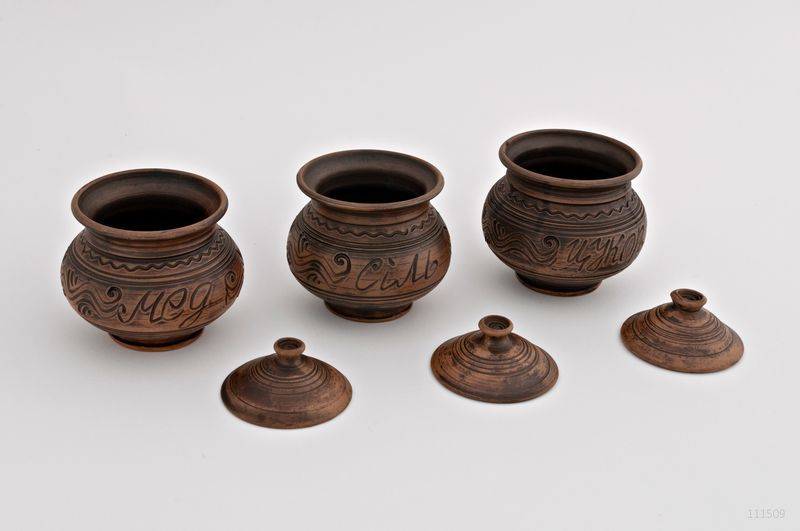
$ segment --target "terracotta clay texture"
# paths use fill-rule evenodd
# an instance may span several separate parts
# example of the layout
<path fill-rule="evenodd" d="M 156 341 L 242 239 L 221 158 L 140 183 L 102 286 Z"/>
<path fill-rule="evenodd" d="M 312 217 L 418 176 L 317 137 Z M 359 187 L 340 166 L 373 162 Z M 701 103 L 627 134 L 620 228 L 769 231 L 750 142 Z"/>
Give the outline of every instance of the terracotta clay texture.
<path fill-rule="evenodd" d="M 570 130 L 539 130 L 520 134 L 506 141 L 500 148 L 500 159 L 508 171 L 491 189 L 485 201 L 482 219 L 485 240 L 496 256 L 515 271 L 523 285 L 540 292 L 560 296 L 581 295 L 595 290 L 603 280 L 625 269 L 639 254 L 645 238 L 646 218 L 644 207 L 630 183 L 641 171 L 642 161 L 633 149 L 617 140 L 593 133 Z"/>
<path fill-rule="evenodd" d="M 457 394 L 476 400 L 497 403 L 510 403 L 530 400 L 543 394 L 554 386 L 558 377 L 558 367 L 549 354 L 539 347 L 512 332 L 513 325 L 510 320 L 502 316 L 492 315 L 479 320 L 479 330 L 450 339 L 437 348 L 431 357 L 431 368 L 436 378 L 446 387 Z"/>
<path fill-rule="evenodd" d="M 348 380 L 333 367 L 317 359 L 303 354 L 305 346 L 301 340 L 288 337 L 277 340 L 274 345 L 274 354 L 249 361 L 232 372 L 223 383 L 221 393 L 224 404 L 236 416 L 250 423 L 270 428 L 301 428 L 323 423 L 335 417 L 346 408 L 352 398 L 352 389 Z"/>
<path fill-rule="evenodd" d="M 243 281 L 243 261 L 237 245 L 217 223 L 226 211 L 229 202 L 223 191 L 208 179 L 182 171 L 159 169 L 138 169 L 106 175 L 90 182 L 78 191 L 72 201 L 72 213 L 85 228 L 69 246 L 61 265 L 61 280 L 64 293 L 72 306 L 86 321 L 107 332 L 121 345 L 138 350 L 169 350 L 184 346 L 195 340 L 206 326 L 223 314 L 238 296 Z"/>
<path fill-rule="evenodd" d="M 308 162 L 297 174 L 298 186 L 311 200 L 296 217 L 289 232 L 287 251 L 289 266 L 296 279 L 309 291 L 324 300 L 328 308 L 339 316 L 356 321 L 377 322 L 395 319 L 405 314 L 414 302 L 431 291 L 443 278 L 449 266 L 451 253 L 450 237 L 444 222 L 430 202 L 443 188 L 443 176 L 434 166 L 418 158 L 390 151 L 356 150 L 328 154 Z"/>
<path fill-rule="evenodd" d="M 678 289 L 671 293 L 672 303 L 667 303 L 646 311 L 639 312 L 626 320 L 621 329 L 622 342 L 633 354 L 654 365 L 676 371 L 695 373 L 713 372 L 725 369 L 737 363 L 743 355 L 744 347 L 738 334 L 718 319 L 715 315 L 703 308 L 708 299 L 701 293 L 690 289 Z"/>

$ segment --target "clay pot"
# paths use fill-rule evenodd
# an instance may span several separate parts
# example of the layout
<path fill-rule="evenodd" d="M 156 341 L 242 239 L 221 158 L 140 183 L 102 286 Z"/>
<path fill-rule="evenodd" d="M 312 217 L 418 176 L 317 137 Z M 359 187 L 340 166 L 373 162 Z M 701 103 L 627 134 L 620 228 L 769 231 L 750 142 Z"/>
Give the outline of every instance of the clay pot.
<path fill-rule="evenodd" d="M 297 174 L 298 186 L 311 200 L 294 220 L 289 233 L 287 251 L 290 268 L 295 277 L 308 291 L 321 298 L 332 312 L 347 319 L 368 322 L 388 321 L 404 315 L 415 301 L 429 292 L 442 280 L 450 264 L 451 246 L 447 227 L 429 201 L 443 189 L 443 176 L 434 166 L 418 158 L 394 152 L 371 150 L 355 150 L 328 154 L 308 162 Z"/>
<path fill-rule="evenodd" d="M 646 218 L 644 207 L 630 183 L 641 171 L 642 163 L 638 154 L 630 147 L 609 137 L 581 131 L 567 130 L 539 130 L 515 135 L 501 146 L 499 156 L 507 172 L 491 189 L 485 201 L 482 220 L 485 239 L 491 249 L 503 262 L 514 270 L 522 283 L 533 290 L 557 296 L 581 295 L 595 290 L 603 280 L 625 269 L 639 254 L 645 238 Z"/>
<path fill-rule="evenodd" d="M 217 223 L 227 210 L 227 196 L 216 184 L 202 177 L 181 171 L 158 169 L 138 169 L 106 175 L 87 184 L 76 193 L 72 201 L 72 213 L 85 228 L 73 241 L 65 254 L 61 268 L 61 280 L 64 293 L 72 306 L 86 321 L 109 333 L 120 345 L 139 350 L 167 350 L 181 347 L 195 340 L 206 326 L 225 312 L 239 294 L 243 277 L 242 257 L 234 241 Z"/>

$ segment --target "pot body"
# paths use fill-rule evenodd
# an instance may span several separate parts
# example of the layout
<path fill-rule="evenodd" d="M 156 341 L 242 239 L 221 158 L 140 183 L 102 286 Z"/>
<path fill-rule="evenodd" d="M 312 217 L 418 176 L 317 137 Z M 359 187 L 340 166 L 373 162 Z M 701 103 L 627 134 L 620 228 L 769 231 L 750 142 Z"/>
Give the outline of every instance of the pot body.
<path fill-rule="evenodd" d="M 188 344 L 198 337 L 204 327 L 222 315 L 239 295 L 243 280 L 243 260 L 240 252 L 230 235 L 215 223 L 227 210 L 227 197 L 217 185 L 205 178 L 177 170 L 141 169 L 106 175 L 84 186 L 73 198 L 72 211 L 85 228 L 69 245 L 61 265 L 61 281 L 64 294 L 75 311 L 88 322 L 111 335 L 114 340 L 126 347 L 139 350 L 171 350 Z"/>
<path fill-rule="evenodd" d="M 240 251 L 226 231 L 215 225 L 206 236 L 200 238 L 187 250 L 178 242 L 164 242 L 145 252 L 135 242 L 111 241 L 86 229 L 73 240 L 64 257 L 61 268 L 61 280 L 64 293 L 74 309 L 88 322 L 112 335 L 114 339 L 128 347 L 149 350 L 177 348 L 196 338 L 204 327 L 222 315 L 238 296 L 243 282 L 243 263 Z"/>
<path fill-rule="evenodd" d="M 497 257 L 516 272 L 521 282 L 529 288 L 552 295 L 567 296 L 584 294 L 595 290 L 602 281 L 628 267 L 639 254 L 645 238 L 647 221 L 644 206 L 629 182 L 639 171 L 640 161 L 633 151 L 621 144 L 632 153 L 633 160 L 638 162 L 627 176 L 604 180 L 570 180 L 542 176 L 519 167 L 506 157 L 507 172 L 489 191 L 482 213 L 482 226 L 486 242 Z M 599 135 L 561 130 L 554 130 L 560 134 L 547 139 L 550 143 L 561 141 L 561 135 L 590 135 L 590 139 L 611 140 Z M 511 152 L 515 139 L 511 139 L 501 149 L 501 159 L 505 149 Z M 580 158 L 582 152 L 570 153 L 570 162 Z"/>
<path fill-rule="evenodd" d="M 451 254 L 451 245 L 448 231 L 439 213 L 428 202 L 398 211 L 360 213 L 336 209 L 312 200 L 302 209 L 291 226 L 287 246 L 287 257 L 292 274 L 307 290 L 324 300 L 329 309 L 339 316 L 358 321 L 375 322 L 391 320 L 404 315 L 415 301 L 430 292 L 443 278 L 449 266 Z"/>

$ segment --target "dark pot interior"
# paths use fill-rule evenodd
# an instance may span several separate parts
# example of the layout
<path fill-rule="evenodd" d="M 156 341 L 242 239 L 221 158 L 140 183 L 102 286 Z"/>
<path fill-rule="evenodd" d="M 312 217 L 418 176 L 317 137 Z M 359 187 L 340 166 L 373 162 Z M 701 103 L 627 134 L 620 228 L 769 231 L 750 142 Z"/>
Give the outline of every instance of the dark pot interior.
<path fill-rule="evenodd" d="M 357 203 L 389 203 L 409 200 L 421 196 L 427 191 L 422 183 L 403 174 L 386 171 L 354 170 L 330 176 L 320 183 L 317 188 L 318 193 L 335 200 Z"/>
<path fill-rule="evenodd" d="M 166 230 L 190 225 L 199 222 L 210 214 L 199 205 L 183 199 L 157 195 L 152 195 L 134 198 L 122 199 L 99 209 L 93 219 L 99 223 L 114 228 L 136 231 L 145 231 Z"/>
<path fill-rule="evenodd" d="M 394 152 L 367 150 L 356 150 L 329 154 L 313 160 L 304 166 L 298 174 L 298 184 L 307 195 L 321 201 L 331 200 L 359 205 L 376 205 L 406 202 L 424 202 L 438 194 L 443 184 L 443 178 L 436 168 L 421 159 Z"/>
<path fill-rule="evenodd" d="M 544 130 L 524 133 L 507 141 L 501 149 L 501 158 L 505 155 L 508 162 L 507 166 L 513 170 L 518 169 L 549 177 L 568 180 L 602 180 L 625 176 L 634 172 L 638 173 L 641 163 L 637 154 L 629 147 L 611 138 L 580 131 L 558 130 Z"/>
<path fill-rule="evenodd" d="M 110 175 L 94 181 L 82 189 L 76 197 L 75 205 L 80 213 L 93 222 L 109 228 L 132 231 L 160 231 L 181 228 L 199 223 L 218 213 L 227 203 L 223 192 L 215 185 L 206 179 L 189 173 L 161 169 L 155 170 L 134 170 Z"/>
<path fill-rule="evenodd" d="M 528 171 L 559 178 L 586 180 L 605 179 L 622 175 L 627 173 L 628 169 L 620 164 L 615 160 L 589 152 L 565 149 L 546 149 L 542 150 L 534 150 L 522 154 L 513 161 Z"/>

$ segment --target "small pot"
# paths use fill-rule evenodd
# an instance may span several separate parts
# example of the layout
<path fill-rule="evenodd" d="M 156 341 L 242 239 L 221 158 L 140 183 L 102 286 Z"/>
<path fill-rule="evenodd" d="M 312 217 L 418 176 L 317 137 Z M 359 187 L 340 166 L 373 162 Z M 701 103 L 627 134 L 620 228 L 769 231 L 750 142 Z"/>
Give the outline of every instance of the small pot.
<path fill-rule="evenodd" d="M 332 312 L 347 319 L 368 322 L 388 321 L 404 315 L 415 301 L 429 292 L 442 280 L 450 264 L 451 246 L 448 232 L 443 220 L 429 202 L 443 189 L 443 176 L 434 166 L 418 158 L 395 152 L 372 150 L 355 150 L 328 154 L 310 161 L 301 168 L 297 176 L 298 186 L 311 200 L 294 220 L 289 233 L 287 248 L 289 266 L 296 279 L 309 291 L 322 299 Z"/>
<path fill-rule="evenodd" d="M 581 295 L 595 290 L 603 280 L 621 271 L 631 264 L 642 248 L 646 231 L 645 208 L 630 183 L 641 172 L 642 160 L 632 148 L 614 139 L 593 133 L 571 130 L 538 130 L 515 135 L 501 146 L 499 156 L 507 172 L 491 189 L 485 201 L 482 222 L 486 242 L 497 257 L 514 270 L 522 283 L 533 290 L 557 296 Z"/>
<path fill-rule="evenodd" d="M 109 333 L 120 345 L 139 350 L 168 350 L 181 347 L 194 341 L 206 326 L 225 312 L 239 294 L 243 278 L 243 263 L 240 251 L 232 239 L 217 223 L 227 210 L 228 202 L 225 193 L 212 181 L 194 174 L 174 170 L 154 169 L 137 169 L 110 174 L 90 182 L 77 192 L 72 201 L 72 213 L 85 228 L 73 241 L 64 256 L 61 268 L 61 280 L 64 293 L 72 306 L 86 321 Z"/>

